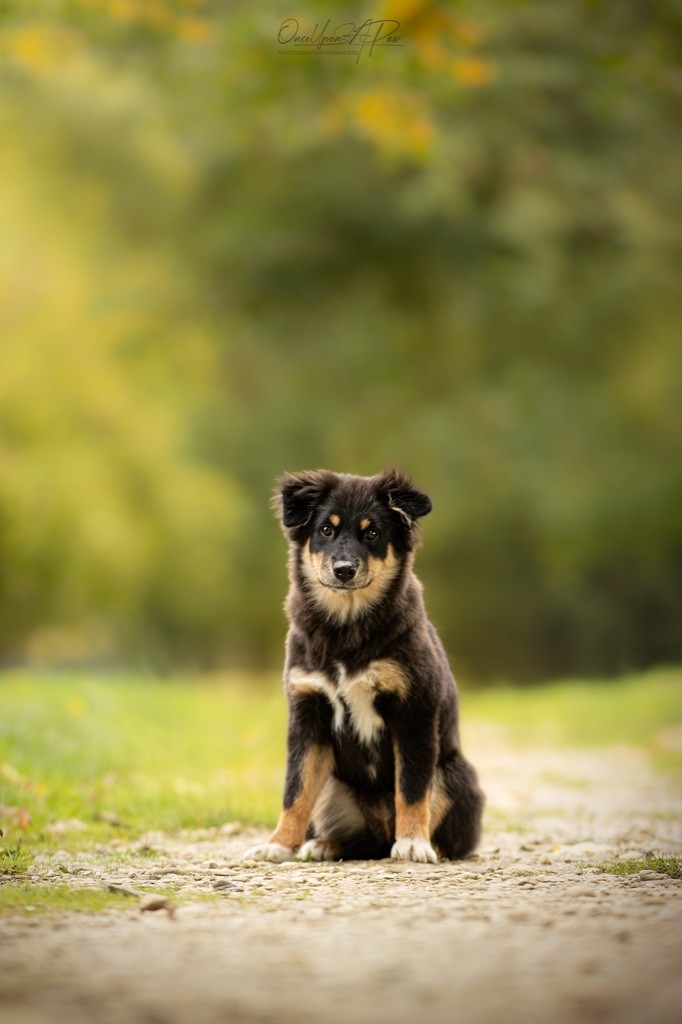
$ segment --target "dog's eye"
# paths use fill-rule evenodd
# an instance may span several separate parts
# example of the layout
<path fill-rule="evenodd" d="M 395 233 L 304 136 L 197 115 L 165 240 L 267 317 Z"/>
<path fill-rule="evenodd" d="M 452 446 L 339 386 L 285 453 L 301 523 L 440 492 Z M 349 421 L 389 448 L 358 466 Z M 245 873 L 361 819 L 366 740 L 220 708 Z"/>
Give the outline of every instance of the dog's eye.
<path fill-rule="evenodd" d="M 378 531 L 374 528 L 370 526 L 365 532 L 364 536 L 366 540 L 372 541 L 377 539 L 378 535 Z"/>
<path fill-rule="evenodd" d="M 328 537 L 333 536 L 334 532 L 333 528 L 330 524 L 326 523 L 321 526 L 319 531 L 323 536 Z"/>

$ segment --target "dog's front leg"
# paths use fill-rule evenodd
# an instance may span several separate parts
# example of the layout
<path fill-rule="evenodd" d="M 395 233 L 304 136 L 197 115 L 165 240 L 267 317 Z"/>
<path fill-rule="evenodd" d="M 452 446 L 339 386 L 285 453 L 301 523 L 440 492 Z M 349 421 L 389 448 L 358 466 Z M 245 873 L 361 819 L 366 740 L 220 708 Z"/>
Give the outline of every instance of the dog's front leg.
<path fill-rule="evenodd" d="M 294 859 L 296 850 L 303 842 L 314 804 L 331 772 L 333 760 L 331 746 L 318 736 L 311 736 L 301 707 L 302 701 L 294 701 L 291 707 L 287 741 L 287 767 L 283 806 L 277 826 L 268 843 L 255 846 L 246 851 L 243 858 L 279 862 Z"/>
<path fill-rule="evenodd" d="M 438 857 L 430 842 L 430 793 L 434 775 L 436 758 L 435 723 L 433 719 L 416 720 L 410 718 L 394 735 L 396 837 L 390 856 L 396 860 L 437 863 Z"/>

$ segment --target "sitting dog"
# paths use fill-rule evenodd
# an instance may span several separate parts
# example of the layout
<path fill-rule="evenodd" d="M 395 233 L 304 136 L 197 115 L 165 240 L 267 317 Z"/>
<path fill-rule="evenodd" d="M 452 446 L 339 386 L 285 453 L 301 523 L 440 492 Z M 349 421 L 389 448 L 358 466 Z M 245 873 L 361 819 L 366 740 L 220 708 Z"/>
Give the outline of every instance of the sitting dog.
<path fill-rule="evenodd" d="M 441 642 L 425 613 L 421 585 L 412 568 L 418 540 L 417 520 L 430 512 L 432 502 L 403 475 L 390 469 L 370 478 L 319 470 L 288 475 L 281 480 L 276 502 L 290 547 L 289 568 L 291 584 L 285 607 L 291 624 L 286 642 L 285 685 L 289 710 L 285 791 L 280 819 L 268 843 L 249 848 L 244 858 L 274 861 L 385 858 L 436 863 L 439 858 L 463 858 L 476 847 L 480 834 L 483 799 L 474 769 L 462 755 L 459 738 L 457 690 Z"/>

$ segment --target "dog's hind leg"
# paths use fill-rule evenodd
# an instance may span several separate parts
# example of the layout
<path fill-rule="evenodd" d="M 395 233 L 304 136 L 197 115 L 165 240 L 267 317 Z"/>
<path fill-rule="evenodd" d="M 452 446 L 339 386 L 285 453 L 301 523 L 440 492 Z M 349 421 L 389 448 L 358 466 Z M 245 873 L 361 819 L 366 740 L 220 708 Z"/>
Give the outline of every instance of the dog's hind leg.
<path fill-rule="evenodd" d="M 461 754 L 455 753 L 447 761 L 438 766 L 431 797 L 431 837 L 442 856 L 448 859 L 462 859 L 474 850 L 480 838 L 484 798 L 474 769 Z"/>

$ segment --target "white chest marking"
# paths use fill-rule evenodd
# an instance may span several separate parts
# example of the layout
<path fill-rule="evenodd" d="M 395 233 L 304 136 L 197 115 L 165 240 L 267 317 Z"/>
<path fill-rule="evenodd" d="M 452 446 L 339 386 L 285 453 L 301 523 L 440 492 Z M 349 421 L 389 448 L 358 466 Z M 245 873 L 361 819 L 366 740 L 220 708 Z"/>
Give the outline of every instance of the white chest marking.
<path fill-rule="evenodd" d="M 321 692 L 328 698 L 334 711 L 333 726 L 337 731 L 343 727 L 345 708 L 339 697 L 338 690 L 334 682 L 321 672 L 307 672 L 294 666 L 290 671 L 287 680 L 288 686 L 296 693 L 306 693 Z"/>
<path fill-rule="evenodd" d="M 350 723 L 360 741 L 369 746 L 384 726 L 383 720 L 376 710 L 374 704 L 374 698 L 379 689 L 376 666 L 381 663 L 371 663 L 364 671 L 353 675 L 349 674 L 343 665 L 338 664 L 339 676 L 338 686 L 322 672 L 305 672 L 296 668 L 291 669 L 288 679 L 289 686 L 298 692 L 322 692 L 330 701 L 334 712 L 333 727 L 336 731 L 341 730 L 345 723 L 347 710 Z"/>
<path fill-rule="evenodd" d="M 374 704 L 374 699 L 377 691 L 374 674 L 370 671 L 363 672 L 352 676 L 347 673 L 346 668 L 339 664 L 340 676 L 338 690 L 348 708 L 353 728 L 361 741 L 369 745 L 384 726 L 383 720 L 376 710 Z"/>

